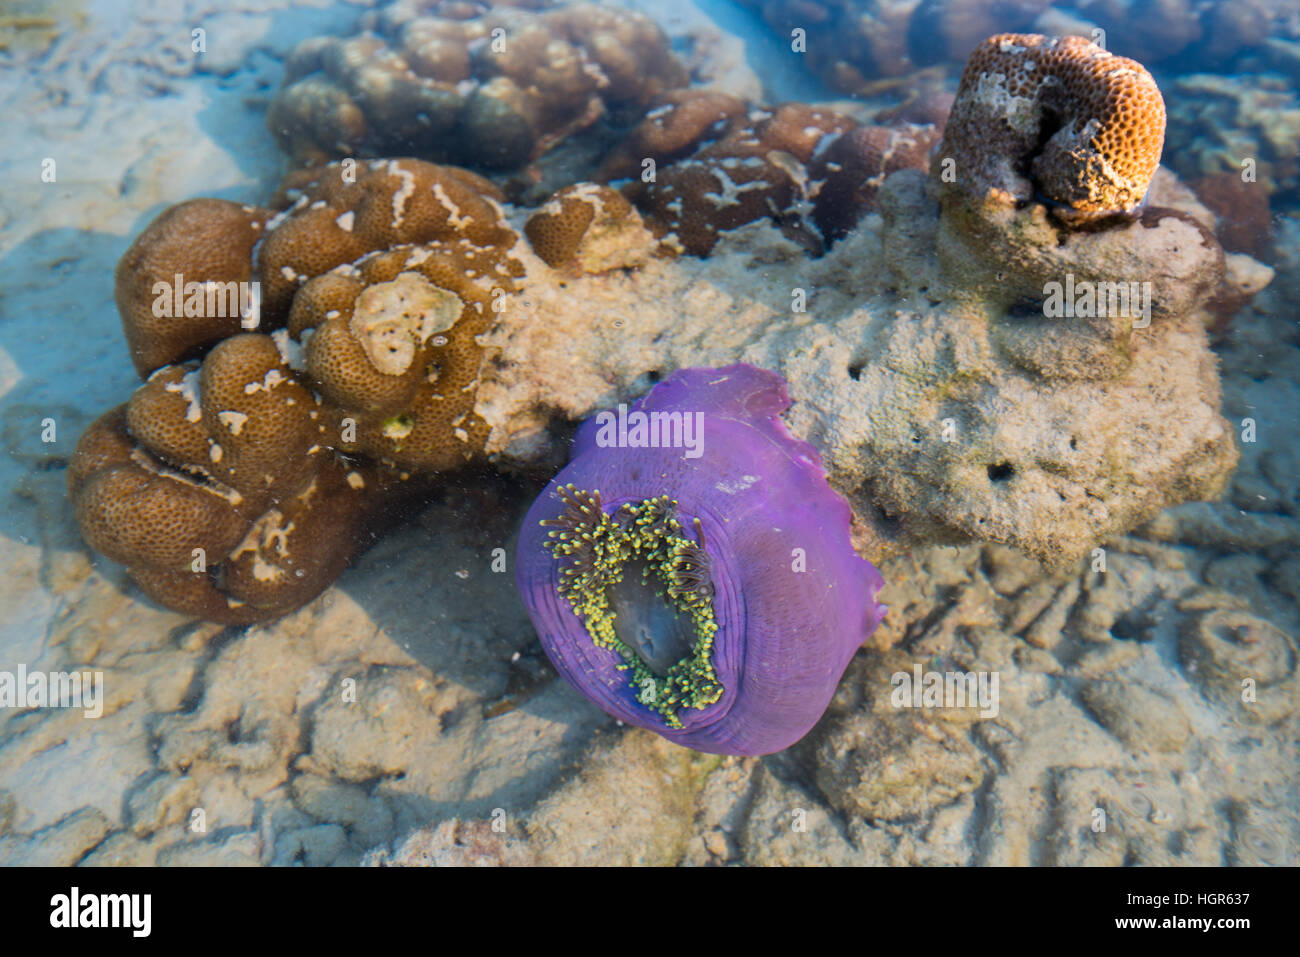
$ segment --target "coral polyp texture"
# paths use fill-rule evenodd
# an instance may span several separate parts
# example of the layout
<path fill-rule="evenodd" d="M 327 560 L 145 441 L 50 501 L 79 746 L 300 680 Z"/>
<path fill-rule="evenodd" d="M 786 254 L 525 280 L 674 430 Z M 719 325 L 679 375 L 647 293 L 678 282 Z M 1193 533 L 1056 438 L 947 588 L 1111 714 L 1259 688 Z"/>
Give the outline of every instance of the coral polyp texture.
<path fill-rule="evenodd" d="M 285 85 L 272 101 L 267 118 L 269 128 L 292 158 L 305 164 L 335 157 L 405 154 L 495 169 L 511 168 L 530 161 L 572 133 L 595 124 L 605 113 L 641 109 L 657 93 L 682 85 L 687 78 L 658 25 L 640 13 L 576 3 L 539 12 L 505 6 L 476 11 L 435 6 L 426 13 L 411 5 L 380 13 L 373 24 L 384 34 L 367 33 L 351 38 L 314 38 L 301 44 L 286 63 Z"/>
<path fill-rule="evenodd" d="M 356 422 L 355 435 L 339 439 L 340 450 L 359 453 L 416 471 L 443 471 L 470 460 L 481 450 L 488 431 L 473 409 L 481 350 L 475 339 L 493 322 L 492 306 L 492 269 L 501 263 L 462 246 L 400 246 L 372 255 L 342 273 L 334 271 L 307 282 L 296 298 L 289 333 L 305 341 L 306 373 L 324 397 Z M 485 281 L 475 282 L 468 274 L 481 275 Z"/>
<path fill-rule="evenodd" d="M 553 268 L 568 266 L 587 272 L 600 272 L 619 267 L 638 265 L 656 242 L 637 212 L 622 194 L 608 186 L 592 183 L 582 183 L 557 191 L 525 224 L 525 234 L 538 257 Z"/>
<path fill-rule="evenodd" d="M 292 203 L 270 223 L 256 256 L 257 273 L 262 282 L 262 319 L 271 329 L 284 325 L 296 291 L 311 278 L 337 268 L 345 268 L 366 255 L 402 244 L 446 243 L 461 250 L 468 257 L 486 256 L 477 273 L 499 273 L 498 253 L 514 244 L 516 236 L 503 222 L 499 202 L 501 194 L 490 182 L 466 170 L 410 159 L 331 163 L 290 174 L 280 188 L 281 198 Z"/>
<path fill-rule="evenodd" d="M 1032 34 L 999 34 L 981 43 L 968 59 L 935 163 L 956 163 L 943 181 L 981 201 L 992 199 L 1013 203 L 1042 198 L 1064 219 L 1081 220 L 1134 211 L 1142 202 L 1161 158 L 1166 120 L 1163 100 L 1154 80 L 1140 63 L 1115 55 L 1080 37 L 1051 38 Z"/>
<path fill-rule="evenodd" d="M 283 614 L 316 596 L 334 580 L 353 555 L 364 520 L 372 514 L 380 478 L 374 468 L 346 463 L 325 446 L 329 416 L 287 362 L 281 338 L 245 333 L 222 341 L 202 361 L 160 367 L 125 405 L 102 415 L 80 439 L 69 470 L 68 487 L 84 537 L 92 547 L 122 564 L 150 598 L 179 611 L 220 622 L 247 623 Z"/>
<path fill-rule="evenodd" d="M 286 321 L 293 339 L 303 344 L 306 376 L 355 428 L 338 440 L 338 447 L 418 472 L 439 471 L 470 460 L 481 451 L 486 432 L 473 410 L 481 349 L 476 338 L 490 326 L 522 269 L 507 253 L 517 237 L 503 221 L 494 186 L 467 171 L 412 160 L 368 161 L 351 180 L 340 163 L 292 174 L 283 190 L 294 202 L 272 225 L 258 252 L 258 273 L 264 278 L 263 317 L 272 327 Z"/>
<path fill-rule="evenodd" d="M 815 449 L 790 435 L 778 416 L 790 403 L 779 375 L 740 364 L 722 369 L 678 369 L 630 408 L 595 416 L 580 427 L 569 464 L 543 492 L 524 520 L 518 548 L 516 579 L 548 656 L 571 684 L 611 715 L 697 750 L 728 754 L 764 754 L 783 749 L 805 735 L 822 715 L 848 662 L 884 616 L 874 597 L 884 583 L 876 569 L 854 553 L 849 536 L 850 510 L 828 484 Z"/>
<path fill-rule="evenodd" d="M 115 277 L 115 297 L 133 363 L 142 376 L 166 364 L 195 355 L 216 342 L 240 331 L 256 305 L 247 294 L 252 276 L 252 250 L 263 237 L 272 211 L 216 199 L 194 199 L 169 208 L 152 221 L 119 261 Z"/>

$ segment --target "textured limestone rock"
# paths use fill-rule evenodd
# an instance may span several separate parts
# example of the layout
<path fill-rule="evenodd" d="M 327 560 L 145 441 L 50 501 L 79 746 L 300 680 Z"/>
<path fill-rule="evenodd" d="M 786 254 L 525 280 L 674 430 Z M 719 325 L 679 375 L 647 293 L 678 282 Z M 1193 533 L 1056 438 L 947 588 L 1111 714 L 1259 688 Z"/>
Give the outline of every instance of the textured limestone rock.
<path fill-rule="evenodd" d="M 664 865 L 677 863 L 685 853 L 696 794 L 706 772 L 719 763 L 719 758 L 683 749 L 649 733 L 634 729 L 597 754 L 580 774 L 539 804 L 525 823 L 529 844 L 542 864 L 554 865 Z"/>
<path fill-rule="evenodd" d="M 869 217 L 822 258 L 811 262 L 761 224 L 730 238 L 733 248 L 716 262 L 649 262 L 632 274 L 545 281 L 542 267 L 528 267 L 527 296 L 513 300 L 492 336 L 478 410 L 493 429 L 486 448 L 506 459 L 537 461 L 549 447 L 546 429 L 553 413 L 576 419 L 645 391 L 656 376 L 682 365 L 719 365 L 739 359 L 775 369 L 787 378 L 796 404 L 787 417 L 794 431 L 820 448 L 834 486 L 851 500 L 867 552 L 924 541 L 997 541 L 1062 566 L 1072 562 L 1105 539 L 1142 523 L 1171 503 L 1219 495 L 1236 458 L 1199 304 L 1212 290 L 1221 253 L 1208 230 L 1184 214 L 1073 237 L 1062 246 L 1040 206 L 994 228 L 1021 234 L 1024 256 L 999 263 L 967 235 L 950 230 L 921 173 L 903 170 L 882 186 L 884 218 Z M 1150 325 L 1135 317 L 1054 318 L 1044 315 L 1044 284 L 1075 270 L 1080 279 L 1125 275 L 1152 284 Z M 758 288 L 744 276 L 747 268 L 760 268 L 766 280 Z M 590 305 L 583 313 L 564 308 L 572 296 Z M 1036 292 L 1037 310 L 1019 297 Z M 1205 280 L 1188 288 L 1189 274 Z"/>
<path fill-rule="evenodd" d="M 1146 748 L 1163 752 L 1178 751 L 1186 742 L 1192 728 L 1177 702 L 1137 684 L 1105 681 L 1088 684 L 1082 691 L 1083 698 L 1088 707 L 1109 730 L 1128 746 L 1135 749 Z"/>

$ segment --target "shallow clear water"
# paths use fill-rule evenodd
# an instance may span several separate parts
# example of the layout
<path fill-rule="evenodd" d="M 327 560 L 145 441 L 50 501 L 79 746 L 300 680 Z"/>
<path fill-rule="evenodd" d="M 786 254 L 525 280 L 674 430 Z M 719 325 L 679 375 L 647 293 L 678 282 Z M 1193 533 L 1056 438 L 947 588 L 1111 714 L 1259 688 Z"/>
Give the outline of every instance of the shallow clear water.
<path fill-rule="evenodd" d="M 813 223 L 816 160 L 773 149 L 763 156 L 797 183 L 784 208 L 724 234 L 707 258 L 640 253 L 604 272 L 551 270 L 521 237 L 514 251 L 527 269 L 496 327 L 524 330 L 489 342 L 481 409 L 497 453 L 462 470 L 386 469 L 344 441 L 339 474 L 362 499 L 395 482 L 387 512 L 366 512 L 349 534 L 305 547 L 310 570 L 357 553 L 332 583 L 260 622 L 213 622 L 152 600 L 124 567 L 89 548 L 67 487 L 78 441 L 93 421 L 141 388 L 114 300 L 114 268 L 163 210 L 196 196 L 267 207 L 291 162 L 265 118 L 295 46 L 314 36 L 354 34 L 367 10 L 356 4 L 186 1 L 146 15 L 123 3 L 12 3 L 1 16 L 0 395 L 6 455 L 0 456 L 0 862 L 69 864 L 638 863 L 1128 864 L 1295 865 L 1300 844 L 1297 637 L 1300 632 L 1300 341 L 1300 15 L 1287 0 L 1213 4 L 1201 19 L 1151 28 L 1081 0 L 1006 19 L 979 2 L 763 4 L 708 0 L 631 4 L 659 22 L 688 82 L 759 104 L 812 102 L 866 125 L 923 95 L 956 91 L 967 49 L 991 32 L 1078 33 L 1149 67 L 1167 108 L 1162 202 L 1217 237 L 1228 258 L 1211 300 L 1162 323 L 1194 319 L 1170 355 L 1202 357 L 1196 403 L 1238 458 L 1210 502 L 1196 501 L 1211 451 L 1148 468 L 1193 413 L 1170 398 L 1194 373 L 1178 362 L 1153 375 L 1147 412 L 1130 429 L 1070 436 L 1073 453 L 1115 465 L 1108 482 L 1066 509 L 1023 519 L 1044 466 L 1027 435 L 1113 393 L 1053 380 L 970 393 L 955 374 L 916 457 L 885 470 L 858 414 L 890 380 L 1001 341 L 941 324 L 996 297 L 973 287 L 899 291 L 888 258 L 930 229 L 901 230 L 873 205 L 835 245 Z M 564 461 L 577 418 L 638 397 L 680 365 L 725 365 L 741 360 L 777 369 L 793 383 L 788 428 L 814 445 L 856 512 L 859 550 L 881 567 L 890 614 L 850 663 L 823 720 L 796 746 L 767 757 L 705 756 L 614 720 L 556 675 L 515 586 L 515 545 L 526 510 Z M 501 216 L 516 232 L 558 187 L 589 179 L 652 104 L 633 97 L 585 116 L 546 114 L 521 163 L 475 166 L 501 189 Z M 942 420 L 992 422 L 971 486 L 942 449 Z M 899 689 L 958 675 L 972 675 L 975 701 L 900 696 Z M 1097 516 L 1145 490 L 1186 504 L 1112 523 Z M 1077 553 L 1051 569 L 1012 546 L 1056 541 L 1054 522 Z M 87 693 L 67 708 L 36 696 L 55 676 L 85 675 Z M 944 331 L 949 353 L 908 353 L 931 340 L 889 337 L 912 321 Z M 171 539 L 166 517 L 145 508 L 137 552 Z M 198 575 L 225 590 L 243 534 Z M 1002 495 L 984 533 L 957 521 L 988 494 Z M 1017 301 L 982 314 L 993 324 L 1046 321 Z M 422 156 L 447 162 L 471 137 L 457 125 Z M 1083 546 L 1064 529 L 1084 512 L 1105 532 Z M 358 156 L 403 118 L 387 117 L 356 145 Z M 506 49 L 494 70 L 532 68 Z M 932 513 L 938 496 L 950 495 L 950 527 Z M 310 518 L 327 525 L 353 506 L 339 504 Z M 411 428 L 410 416 L 388 411 L 382 428 Z M 891 477 L 932 493 L 888 493 Z M 188 417 L 181 386 L 162 395 Z M 789 621 L 816 642 L 819 621 Z M 460 46 L 482 58 L 491 35 Z M 549 338 L 513 315 L 556 326 Z M 720 190 L 719 209 L 745 196 Z"/>

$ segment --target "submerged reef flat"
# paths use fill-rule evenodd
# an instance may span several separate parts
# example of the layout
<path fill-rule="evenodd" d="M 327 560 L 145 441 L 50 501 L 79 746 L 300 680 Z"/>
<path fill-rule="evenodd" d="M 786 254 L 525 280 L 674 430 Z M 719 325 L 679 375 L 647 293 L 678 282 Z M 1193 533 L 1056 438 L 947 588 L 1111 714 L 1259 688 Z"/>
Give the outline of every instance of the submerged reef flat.
<path fill-rule="evenodd" d="M 1223 173 L 1243 174 L 1262 185 L 1261 194 L 1292 204 L 1300 200 L 1300 103 L 1296 78 L 1273 73 L 1248 76 L 1225 76 L 1199 73 L 1179 77 L 1173 86 L 1179 107 L 1170 114 L 1170 134 L 1181 147 L 1171 152 L 1170 161 L 1180 174 L 1191 178 Z"/>
<path fill-rule="evenodd" d="M 55 157 L 58 193 L 0 196 L 5 508 L 0 670 L 102 673 L 101 716 L 55 707 L 0 708 L 0 863 L 450 865 L 483 864 L 1295 864 L 1300 841 L 1299 715 L 1300 447 L 1291 439 L 1300 406 L 1300 219 L 1284 190 L 1226 201 L 1209 168 L 1156 168 L 1140 206 L 1121 217 L 1074 216 L 1029 157 L 1005 197 L 986 179 L 943 176 L 985 168 L 938 96 L 886 114 L 837 102 L 773 104 L 738 87 L 657 91 L 584 172 L 516 205 L 481 174 L 393 154 L 358 163 L 352 184 L 327 164 L 280 176 L 282 159 L 263 122 L 284 59 L 308 36 L 390 30 L 382 19 L 303 9 L 266 13 L 247 3 L 169 12 L 125 30 L 63 28 L 46 69 L 0 75 L 4 105 L 45 103 L 0 169 L 17 178 Z M 519 531 L 582 418 L 640 399 L 679 369 L 737 362 L 779 373 L 794 401 L 781 426 L 817 451 L 857 549 L 879 567 L 888 614 L 849 662 L 818 724 L 794 746 L 764 758 L 700 754 L 601 713 L 549 667 L 513 580 Z M 199 280 L 264 282 L 259 328 L 244 328 L 242 312 L 156 327 L 152 283 L 178 270 Z M 198 580 L 171 524 L 115 521 L 162 487 L 176 516 L 219 531 L 206 546 L 206 609 L 148 589 L 146 563 L 183 564 L 185 589 Z M 978 707 L 897 697 L 915 673 L 996 676 L 999 695 Z M 239 55 L 210 39 L 211 73 L 178 54 L 171 72 L 156 69 L 161 37 L 220 23 Z M 392 22 L 458 6 L 409 2 L 384 8 Z M 75 55 L 113 35 L 111 70 Z M 1001 30 L 1034 28 L 1009 18 L 981 27 L 970 48 Z M 450 415 L 426 386 L 460 384 Z M 663 21 L 684 64 L 701 53 Z M 1161 81 L 1172 128 L 1185 101 Z M 1248 223 L 1273 204 L 1267 242 Z M 639 180 L 644 158 L 656 158 L 657 182 Z M 138 104 L 153 83 L 176 94 Z M 926 3 L 886 5 L 901 17 Z M 438 440 L 409 441 L 427 423 Z M 118 482 L 140 497 L 103 494 Z"/>
<path fill-rule="evenodd" d="M 1216 69 L 1226 72 L 1252 56 L 1294 61 L 1300 46 L 1300 26 L 1292 0 L 1076 0 L 1068 4 L 1055 4 L 1050 0 L 740 0 L 756 11 L 793 53 L 809 52 L 810 65 L 831 87 L 851 95 L 867 96 L 933 84 L 932 70 L 961 64 L 972 49 L 989 36 L 1006 31 L 1107 38 L 1107 48 L 1151 67 L 1172 70 Z"/>

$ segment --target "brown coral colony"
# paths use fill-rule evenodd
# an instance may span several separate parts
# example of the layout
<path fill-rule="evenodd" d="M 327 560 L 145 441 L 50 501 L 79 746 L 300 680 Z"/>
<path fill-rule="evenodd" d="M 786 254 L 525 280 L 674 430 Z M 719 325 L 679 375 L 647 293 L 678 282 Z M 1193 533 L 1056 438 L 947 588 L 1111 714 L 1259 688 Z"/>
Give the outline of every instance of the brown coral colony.
<path fill-rule="evenodd" d="M 507 254 L 516 236 L 501 220 L 495 187 L 471 173 L 412 159 L 331 165 L 293 174 L 282 187 L 279 213 L 209 199 L 180 204 L 155 219 L 124 256 L 117 275 L 117 301 L 137 371 L 148 377 L 129 402 L 96 420 L 77 446 L 68 486 L 86 539 L 95 549 L 122 563 L 150 597 L 183 612 L 230 623 L 258 621 L 297 608 L 328 586 L 355 554 L 364 524 L 408 475 L 449 470 L 479 457 L 488 431 L 473 409 L 481 349 L 476 338 L 492 323 L 495 303 L 512 289 L 521 266 Z"/>
<path fill-rule="evenodd" d="M 590 126 L 606 113 L 641 107 L 659 92 L 684 85 L 687 75 L 669 50 L 667 38 L 652 20 L 634 12 L 578 3 L 541 12 L 507 8 L 469 17 L 417 15 L 412 11 L 385 11 L 373 25 L 378 32 L 347 39 L 314 38 L 301 44 L 286 64 L 285 85 L 271 103 L 266 122 L 283 147 L 297 162 L 310 163 L 340 156 L 379 156 L 408 153 L 440 160 L 497 169 L 513 168 L 539 156 L 570 132 Z"/>

